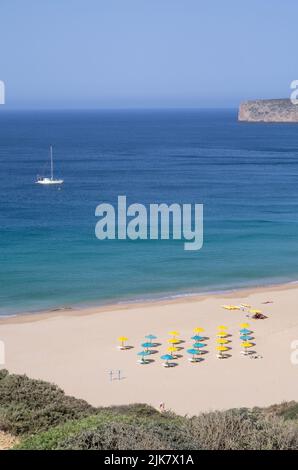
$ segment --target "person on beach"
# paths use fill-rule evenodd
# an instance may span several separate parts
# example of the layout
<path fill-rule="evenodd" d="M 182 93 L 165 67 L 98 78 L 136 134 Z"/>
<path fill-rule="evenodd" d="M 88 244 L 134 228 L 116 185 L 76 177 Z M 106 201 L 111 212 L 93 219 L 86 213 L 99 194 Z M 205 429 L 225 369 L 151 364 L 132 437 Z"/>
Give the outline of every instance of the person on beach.
<path fill-rule="evenodd" d="M 159 405 L 159 410 L 161 413 L 165 412 L 165 403 L 163 402 L 162 401 Z"/>

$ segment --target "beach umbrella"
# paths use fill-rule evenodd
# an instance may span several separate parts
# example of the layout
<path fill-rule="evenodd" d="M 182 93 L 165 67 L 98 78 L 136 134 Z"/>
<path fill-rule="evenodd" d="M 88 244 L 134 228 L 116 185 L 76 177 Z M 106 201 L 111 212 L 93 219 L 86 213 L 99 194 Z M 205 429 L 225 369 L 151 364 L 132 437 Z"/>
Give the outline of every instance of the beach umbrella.
<path fill-rule="evenodd" d="M 221 332 L 219 332 L 215 335 L 219 338 L 225 338 L 227 336 L 227 332 L 223 331 Z"/>
<path fill-rule="evenodd" d="M 200 327 L 197 327 L 193 329 L 193 332 L 198 333 L 204 332 L 205 331 L 204 328 Z"/>
<path fill-rule="evenodd" d="M 198 353 L 198 350 L 196 349 L 188 349 L 187 352 L 188 353 L 191 355 L 192 355 L 192 359 L 193 363 L 195 361 L 195 357 Z"/>
<path fill-rule="evenodd" d="M 217 346 L 216 349 L 218 352 L 219 350 L 219 356 L 222 357 L 223 357 L 223 352 L 227 351 L 229 349 L 225 346 L 219 345 L 221 346 Z"/>
<path fill-rule="evenodd" d="M 246 328 L 242 328 L 241 330 L 240 328 L 240 333 L 244 334 L 248 334 L 252 332 Z"/>
<path fill-rule="evenodd" d="M 137 355 L 141 357 L 142 362 L 144 362 L 144 357 L 148 355 L 149 354 L 151 354 L 147 351 L 140 351 L 142 352 L 138 352 Z"/>
<path fill-rule="evenodd" d="M 248 328 L 250 325 L 247 323 L 241 323 L 240 326 L 242 328 Z"/>
<path fill-rule="evenodd" d="M 161 355 L 161 359 L 169 361 L 169 360 L 173 360 L 174 359 L 172 355 L 168 354 L 166 354 L 162 356 Z"/>
<path fill-rule="evenodd" d="M 220 325 L 216 328 L 219 330 L 226 330 L 227 328 L 227 326 L 221 325 Z"/>
<path fill-rule="evenodd" d="M 215 341 L 219 344 L 227 344 L 228 342 L 228 340 L 219 338 Z"/>
<path fill-rule="evenodd" d="M 178 331 L 172 330 L 174 331 L 170 331 L 168 334 L 174 337 L 179 336 L 180 333 Z"/>
<path fill-rule="evenodd" d="M 251 308 L 250 313 L 255 314 L 261 314 L 262 312 L 262 310 L 256 309 L 252 309 Z"/>
<path fill-rule="evenodd" d="M 252 305 L 243 303 L 239 305 L 242 307 L 247 308 L 251 308 L 251 306 Z"/>
<path fill-rule="evenodd" d="M 206 346 L 206 344 L 198 342 L 195 342 L 193 345 L 194 348 L 202 348 Z"/>
<path fill-rule="evenodd" d="M 161 355 L 161 359 L 165 360 L 167 365 L 168 365 L 168 363 L 169 361 L 174 359 L 174 357 L 170 354 L 166 354 L 162 356 Z"/>
<path fill-rule="evenodd" d="M 244 335 L 240 336 L 240 339 L 243 341 L 250 341 L 254 338 L 251 336 L 247 335 Z"/>
<path fill-rule="evenodd" d="M 200 349 L 206 346 L 205 344 L 198 342 L 197 342 L 193 344 L 193 347 L 198 350 L 198 353 L 201 354 L 201 353 Z"/>
<path fill-rule="evenodd" d="M 174 346 L 169 346 L 167 349 L 168 352 L 170 353 L 174 353 L 178 351 L 178 348 Z"/>
<path fill-rule="evenodd" d="M 158 338 L 153 334 L 149 334 L 145 336 L 145 338 L 150 340 L 151 343 L 153 339 L 154 340 Z"/>
<path fill-rule="evenodd" d="M 247 341 L 245 341 L 241 343 L 241 345 L 244 349 L 244 353 L 246 356 L 247 352 L 247 349 L 253 346 L 253 344 Z"/>
<path fill-rule="evenodd" d="M 240 310 L 240 307 L 239 306 L 231 305 L 222 305 L 223 308 L 229 310 Z"/>
<path fill-rule="evenodd" d="M 124 336 L 120 336 L 118 339 L 118 340 L 121 344 L 122 349 L 123 348 L 125 347 L 124 344 L 127 340 L 128 342 L 128 338 Z"/>
<path fill-rule="evenodd" d="M 179 340 L 175 338 L 171 338 L 167 340 L 168 343 L 175 344 L 179 343 Z"/>
<path fill-rule="evenodd" d="M 140 345 L 148 351 L 148 348 L 152 347 L 152 343 L 150 342 L 145 342 Z"/>
<path fill-rule="evenodd" d="M 205 338 L 199 335 L 195 335 L 190 338 L 193 340 L 197 341 L 201 341 Z"/>

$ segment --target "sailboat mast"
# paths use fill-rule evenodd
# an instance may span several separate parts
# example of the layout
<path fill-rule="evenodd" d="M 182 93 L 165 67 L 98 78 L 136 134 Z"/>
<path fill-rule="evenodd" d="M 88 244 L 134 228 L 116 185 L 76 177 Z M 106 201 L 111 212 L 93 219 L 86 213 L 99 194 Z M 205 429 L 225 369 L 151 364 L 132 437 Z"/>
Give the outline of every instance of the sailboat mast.
<path fill-rule="evenodd" d="M 52 146 L 50 146 L 50 151 L 51 167 L 51 180 L 53 180 L 53 157 L 52 150 Z"/>

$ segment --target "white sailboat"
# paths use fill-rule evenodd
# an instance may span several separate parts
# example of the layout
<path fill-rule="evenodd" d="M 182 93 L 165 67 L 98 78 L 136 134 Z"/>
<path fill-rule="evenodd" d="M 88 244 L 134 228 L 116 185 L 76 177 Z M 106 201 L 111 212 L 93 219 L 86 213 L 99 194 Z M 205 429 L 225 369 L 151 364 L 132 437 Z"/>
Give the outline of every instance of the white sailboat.
<path fill-rule="evenodd" d="M 50 178 L 48 177 L 42 177 L 38 176 L 37 179 L 36 183 L 39 184 L 47 185 L 56 184 L 63 184 L 64 180 L 62 179 L 54 179 L 53 160 L 53 155 L 52 146 L 50 146 L 50 154 L 51 170 L 51 174 Z"/>

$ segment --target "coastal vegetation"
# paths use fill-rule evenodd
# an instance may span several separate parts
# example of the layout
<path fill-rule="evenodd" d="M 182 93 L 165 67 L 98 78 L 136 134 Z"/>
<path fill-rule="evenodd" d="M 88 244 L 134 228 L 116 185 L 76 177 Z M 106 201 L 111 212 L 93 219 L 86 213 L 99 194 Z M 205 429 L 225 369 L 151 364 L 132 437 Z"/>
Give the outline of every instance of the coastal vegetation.
<path fill-rule="evenodd" d="M 9 374 L 6 370 L 0 370 L 0 431 L 16 438 L 13 449 L 61 449 L 136 450 L 141 449 L 152 450 L 237 449 L 298 449 L 298 403 L 294 402 L 284 403 L 267 408 L 235 409 L 205 413 L 193 417 L 179 416 L 171 412 L 161 413 L 152 407 L 145 404 L 134 404 L 127 406 L 117 406 L 105 408 L 95 408 L 84 401 L 66 395 L 55 385 L 43 381 L 30 379 L 24 375 Z"/>

